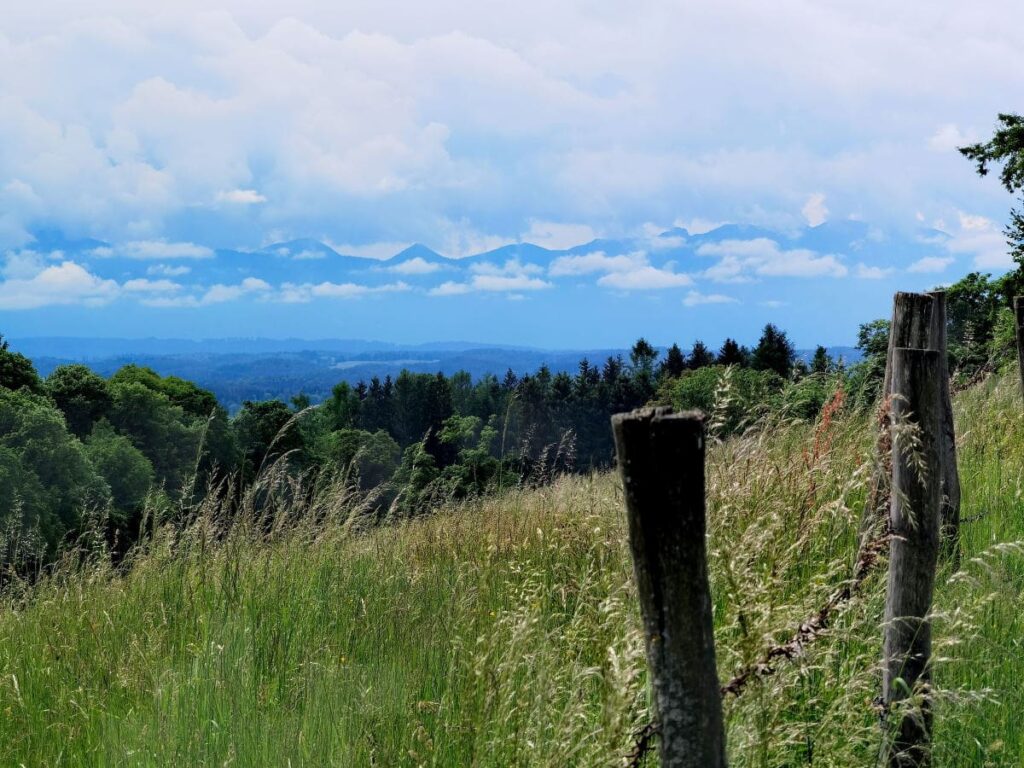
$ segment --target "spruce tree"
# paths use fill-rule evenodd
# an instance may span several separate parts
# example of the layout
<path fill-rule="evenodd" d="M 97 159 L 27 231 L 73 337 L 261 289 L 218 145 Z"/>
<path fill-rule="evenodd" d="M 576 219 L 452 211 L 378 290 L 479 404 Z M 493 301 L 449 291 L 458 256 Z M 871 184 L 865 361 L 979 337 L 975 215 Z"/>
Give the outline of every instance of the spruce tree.
<path fill-rule="evenodd" d="M 693 346 L 689 358 L 689 363 L 688 367 L 695 370 L 704 367 L 710 366 L 715 364 L 715 356 L 701 340 L 696 340 Z"/>
<path fill-rule="evenodd" d="M 733 338 L 726 338 L 718 354 L 718 363 L 721 365 L 737 365 L 745 368 L 749 361 L 749 350 L 745 347 L 740 346 Z"/>
<path fill-rule="evenodd" d="M 686 358 L 677 344 L 673 344 L 668 350 L 659 370 L 659 375 L 663 378 L 677 378 L 683 373 L 686 368 Z"/>
<path fill-rule="evenodd" d="M 752 365 L 755 369 L 774 371 L 784 378 L 788 378 L 793 368 L 795 354 L 795 350 L 786 333 L 777 328 L 774 324 L 769 323 L 765 326 L 760 340 L 753 353 Z"/>

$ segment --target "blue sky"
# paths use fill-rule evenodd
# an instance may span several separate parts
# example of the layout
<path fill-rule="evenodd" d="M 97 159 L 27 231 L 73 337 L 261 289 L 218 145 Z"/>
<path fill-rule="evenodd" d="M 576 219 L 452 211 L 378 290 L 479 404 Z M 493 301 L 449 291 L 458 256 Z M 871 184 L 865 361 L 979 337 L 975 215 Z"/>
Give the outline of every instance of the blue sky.
<path fill-rule="evenodd" d="M 1008 266 L 1000 230 L 1012 201 L 993 179 L 978 179 L 954 147 L 989 135 L 997 112 L 1018 109 L 1024 86 L 1024 9 L 1018 3 L 889 2 L 520 2 L 177 2 L 167 8 L 123 0 L 51 1 L 5 7 L 0 25 L 0 332 L 11 335 L 359 337 L 404 342 L 446 339 L 565 346 L 624 344 L 639 332 L 659 342 L 756 336 L 763 321 L 777 319 L 801 344 L 850 342 L 858 322 L 883 314 L 892 291 L 946 283 L 976 268 L 998 272 Z M 454 260 L 524 241 L 552 250 L 537 265 L 499 255 L 405 273 L 375 263 L 419 242 Z M 312 259 L 300 249 L 268 262 L 268 247 L 301 237 L 332 248 Z M 725 229 L 705 243 L 691 239 L 727 223 L 759 228 L 734 237 Z M 670 256 L 659 238 L 674 227 L 686 230 Z M 557 258 L 587 257 L 570 268 Z"/>

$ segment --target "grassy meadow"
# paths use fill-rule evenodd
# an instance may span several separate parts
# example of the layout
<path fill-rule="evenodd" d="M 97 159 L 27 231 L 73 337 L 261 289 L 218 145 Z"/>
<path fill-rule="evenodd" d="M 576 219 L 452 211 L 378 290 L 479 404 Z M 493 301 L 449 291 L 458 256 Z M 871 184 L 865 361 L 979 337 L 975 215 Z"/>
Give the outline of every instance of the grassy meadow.
<path fill-rule="evenodd" d="M 185 529 L 157 526 L 125 571 L 116 572 L 101 554 L 65 563 L 34 585 L 9 585 L 0 608 L 0 766 L 610 766 L 626 764 L 638 730 L 649 720 L 645 664 L 618 478 L 606 473 L 562 478 L 547 487 L 511 491 L 447 508 L 427 518 L 371 529 L 361 526 L 359 499 L 336 489 L 311 490 L 309 503 L 276 505 L 272 521 L 224 520 L 213 505 L 200 508 Z M 742 436 L 713 444 L 708 454 L 709 550 L 719 674 L 723 681 L 789 636 L 852 573 L 857 547 L 856 530 L 872 466 L 873 418 L 847 411 L 835 400 L 814 425 L 775 417 Z M 962 562 L 941 566 L 935 604 L 936 766 L 1019 766 L 1024 764 L 1024 626 L 1019 603 L 1024 581 L 1024 410 L 1015 377 L 1001 375 L 955 396 L 964 516 Z M 879 694 L 884 561 L 834 619 L 827 633 L 725 702 L 731 766 L 874 766 L 881 738 L 874 698 Z M 261 492 L 277 494 L 272 471 Z"/>

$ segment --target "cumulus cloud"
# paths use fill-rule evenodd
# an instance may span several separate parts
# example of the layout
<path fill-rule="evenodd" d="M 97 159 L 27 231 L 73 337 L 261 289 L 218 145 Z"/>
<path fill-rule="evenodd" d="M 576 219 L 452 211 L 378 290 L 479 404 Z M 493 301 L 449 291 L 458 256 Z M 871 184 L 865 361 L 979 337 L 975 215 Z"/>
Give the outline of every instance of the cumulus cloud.
<path fill-rule="evenodd" d="M 698 255 L 720 257 L 720 262 L 704 271 L 705 276 L 718 282 L 740 282 L 748 280 L 753 276 L 786 277 L 845 277 L 849 271 L 837 255 L 820 253 L 807 249 L 784 249 L 775 241 L 768 238 L 756 238 L 749 240 L 727 240 L 717 243 L 708 243 L 697 248 Z"/>
<path fill-rule="evenodd" d="M 429 262 L 418 256 L 388 267 L 388 271 L 406 275 L 419 275 L 430 274 L 444 268 L 444 266 L 435 262 Z"/>
<path fill-rule="evenodd" d="M 291 255 L 289 256 L 294 260 L 302 261 L 313 260 L 321 260 L 327 258 L 327 254 L 323 251 L 310 249 L 305 249 Z M 279 249 L 287 252 L 289 249 Z M 288 255 L 287 253 L 282 255 Z"/>
<path fill-rule="evenodd" d="M 465 282 L 447 281 L 429 291 L 431 296 L 448 296 L 466 294 L 472 292 L 502 292 L 533 291 L 547 289 L 553 287 L 551 283 L 544 280 L 524 273 L 512 275 L 502 274 L 485 273 L 473 275 L 470 280 Z"/>
<path fill-rule="evenodd" d="M 956 255 L 964 254 L 973 256 L 973 265 L 979 269 L 1008 269 L 1013 267 L 1014 263 L 1007 247 L 1005 236 L 997 224 L 985 216 L 959 211 L 957 217 L 959 226 L 945 245 L 949 252 Z"/>
<path fill-rule="evenodd" d="M 829 210 L 825 204 L 826 196 L 821 192 L 810 195 L 801 210 L 802 214 L 809 225 L 813 227 L 817 226 L 825 222 L 828 218 Z"/>
<path fill-rule="evenodd" d="M 191 267 L 183 265 L 175 265 L 158 264 L 149 266 L 146 271 L 148 275 L 152 275 L 170 277 L 179 277 L 190 273 Z"/>
<path fill-rule="evenodd" d="M 619 271 L 606 274 L 597 280 L 599 286 L 621 290 L 655 290 L 689 286 L 694 282 L 689 275 L 674 272 L 668 269 L 661 269 L 647 265 L 627 271 Z"/>
<path fill-rule="evenodd" d="M 267 202 L 267 198 L 263 195 L 255 190 L 249 189 L 233 189 L 219 192 L 216 197 L 217 202 L 227 203 L 239 205 L 250 205 L 263 203 Z"/>
<path fill-rule="evenodd" d="M 596 251 L 587 254 L 566 256 L 559 257 L 552 261 L 548 271 L 552 277 L 585 275 L 595 273 L 621 272 L 635 270 L 648 264 L 646 256 L 643 252 L 635 252 L 623 255 L 609 256 L 602 251 Z"/>
<path fill-rule="evenodd" d="M 183 286 L 168 279 L 151 280 L 143 278 L 127 280 L 122 286 L 123 290 L 130 293 L 173 293 L 181 290 Z"/>
<path fill-rule="evenodd" d="M 858 263 L 855 272 L 856 277 L 863 279 L 882 279 L 891 275 L 895 271 L 892 267 L 885 268 Z"/>
<path fill-rule="evenodd" d="M 183 259 L 206 259 L 213 258 L 215 252 L 208 247 L 189 242 L 170 242 L 162 240 L 130 241 L 114 248 L 104 247 L 93 249 L 92 255 L 102 258 L 117 256 L 126 258 L 142 260 Z"/>
<path fill-rule="evenodd" d="M 540 265 L 529 263 L 523 263 L 518 259 L 511 259 L 500 265 L 486 262 L 471 264 L 469 269 L 473 274 L 480 275 L 510 277 L 517 277 L 525 275 L 534 275 L 543 273 L 544 269 Z"/>
<path fill-rule="evenodd" d="M 282 284 L 275 298 L 279 301 L 286 303 L 307 303 L 317 298 L 334 299 L 354 299 L 373 294 L 382 293 L 402 292 L 411 290 L 411 286 L 403 282 L 392 283 L 378 286 L 370 286 L 353 283 L 335 283 L 326 281 L 319 283 L 306 283 L 302 284 L 286 283 Z"/>
<path fill-rule="evenodd" d="M 727 295 L 714 293 L 710 294 L 705 294 L 695 291 L 690 291 L 683 300 L 683 304 L 690 307 L 695 306 L 713 304 L 719 304 L 738 303 L 738 300 Z"/>
<path fill-rule="evenodd" d="M 57 265 L 47 266 L 31 277 L 9 277 L 0 283 L 0 310 L 23 310 L 55 305 L 82 304 L 88 306 L 95 306 L 107 303 L 117 297 L 119 289 L 115 281 L 100 278 L 73 261 L 65 261 Z"/>
<path fill-rule="evenodd" d="M 976 134 L 964 134 L 956 124 L 950 123 L 945 123 L 938 128 L 928 141 L 928 147 L 935 152 L 952 152 L 961 147 L 977 141 Z"/>
<path fill-rule="evenodd" d="M 924 257 L 911 264 L 907 269 L 908 272 L 915 273 L 940 273 L 946 270 L 947 267 L 955 261 L 954 257 L 945 257 L 934 256 L 930 257 Z"/>

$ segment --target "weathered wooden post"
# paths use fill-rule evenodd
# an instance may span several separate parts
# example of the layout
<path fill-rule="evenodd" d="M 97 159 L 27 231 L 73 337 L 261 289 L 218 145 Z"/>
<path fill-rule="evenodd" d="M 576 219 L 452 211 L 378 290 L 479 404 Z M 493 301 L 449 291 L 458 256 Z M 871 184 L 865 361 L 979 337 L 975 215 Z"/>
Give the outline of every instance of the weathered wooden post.
<path fill-rule="evenodd" d="M 1017 349 L 1019 368 L 1019 373 L 1022 390 L 1024 394 L 1024 297 L 1019 296 L 1014 298 L 1014 307 Z"/>
<path fill-rule="evenodd" d="M 893 706 L 915 694 L 922 694 L 921 707 L 912 711 L 898 711 L 898 720 L 887 722 L 885 752 L 889 767 L 929 766 L 932 717 L 928 686 L 930 676 L 931 632 L 927 616 L 931 607 L 939 545 L 939 510 L 941 486 L 939 451 L 939 396 L 940 365 L 938 351 L 898 348 L 893 352 L 892 465 L 891 541 L 887 599 L 885 609 L 883 672 L 883 701 L 888 714 Z"/>
<path fill-rule="evenodd" d="M 669 408 L 647 408 L 611 417 L 627 510 L 629 537 L 643 620 L 648 662 L 660 731 L 660 755 L 663 768 L 722 768 L 726 765 L 724 727 L 716 666 L 710 591 L 707 576 L 705 502 L 705 450 L 704 417 L 700 412 L 675 413 Z"/>
<path fill-rule="evenodd" d="M 950 385 L 947 339 L 946 295 L 944 291 L 934 291 L 927 294 L 933 298 L 932 317 L 932 328 L 930 334 L 930 347 L 939 351 L 939 380 L 938 384 L 939 408 L 939 450 L 941 470 L 941 497 L 940 528 L 947 552 L 958 553 L 960 519 L 961 491 Z"/>
<path fill-rule="evenodd" d="M 894 350 L 898 348 L 928 349 L 932 347 L 931 341 L 934 300 L 930 295 L 917 293 L 897 292 L 894 297 L 885 371 L 881 396 L 878 440 L 876 446 L 876 454 L 879 463 L 873 471 L 860 527 L 861 545 L 863 546 L 879 521 L 884 518 L 889 502 L 891 469 L 888 461 L 890 433 L 889 399 L 892 393 L 892 374 Z"/>

